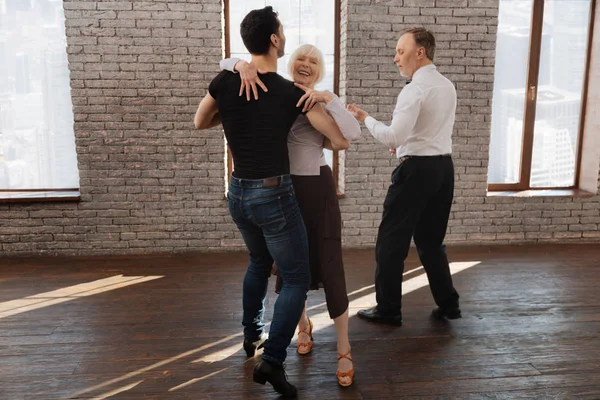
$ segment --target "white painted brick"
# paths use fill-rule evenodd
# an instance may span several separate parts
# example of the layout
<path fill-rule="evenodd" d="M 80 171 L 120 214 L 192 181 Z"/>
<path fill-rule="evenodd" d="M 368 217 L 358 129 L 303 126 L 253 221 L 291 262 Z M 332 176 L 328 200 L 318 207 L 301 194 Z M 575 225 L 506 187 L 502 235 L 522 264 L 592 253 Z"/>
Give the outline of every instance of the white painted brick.
<path fill-rule="evenodd" d="M 76 134 L 83 202 L 0 206 L 0 233 L 2 254 L 36 252 L 80 254 L 132 253 L 166 251 L 241 249 L 244 243 L 231 220 L 223 196 L 223 134 L 217 129 L 199 138 L 190 126 L 199 98 L 205 94 L 207 84 L 217 72 L 221 53 L 221 5 L 218 0 L 197 2 L 140 1 L 64 1 Z M 487 174 L 498 7 L 498 0 L 394 0 L 384 1 L 342 0 L 342 48 L 340 94 L 347 102 L 356 102 L 376 117 L 389 124 L 398 93 L 405 84 L 392 61 L 399 33 L 408 26 L 426 25 L 437 37 L 436 65 L 457 87 L 459 98 L 454 134 L 456 188 L 447 241 L 451 243 L 504 243 L 523 242 L 600 241 L 600 195 L 585 199 L 486 197 Z M 345 198 L 339 200 L 343 218 L 343 247 L 373 247 L 391 174 L 398 162 L 364 130 L 362 139 L 345 152 Z"/>

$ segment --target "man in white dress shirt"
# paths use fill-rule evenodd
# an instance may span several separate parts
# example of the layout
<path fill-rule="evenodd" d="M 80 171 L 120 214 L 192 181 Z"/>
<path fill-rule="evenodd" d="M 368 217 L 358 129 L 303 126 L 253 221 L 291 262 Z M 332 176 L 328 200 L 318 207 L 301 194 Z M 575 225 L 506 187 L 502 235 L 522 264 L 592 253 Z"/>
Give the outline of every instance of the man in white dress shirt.
<path fill-rule="evenodd" d="M 395 151 L 399 164 L 392 174 L 392 181 L 384 202 L 384 208 L 376 245 L 376 258 L 377 266 L 375 280 L 377 307 L 359 311 L 358 316 L 369 321 L 395 325 L 402 325 L 401 301 L 404 266 L 412 237 L 429 281 L 432 294 L 438 307 L 432 313 L 432 317 L 453 319 L 462 317 L 458 302 L 459 296 L 454 288 L 445 249 L 444 240 L 453 199 L 454 185 L 454 169 L 451 156 L 452 146 L 451 137 L 453 130 L 457 100 L 455 87 L 450 81 L 439 73 L 433 63 L 435 48 L 435 37 L 424 28 L 414 28 L 404 32 L 398 41 L 394 61 L 400 69 L 401 75 L 412 80 L 399 94 L 390 127 L 378 121 L 354 104 L 347 107 L 359 121 L 363 122 L 375 138 Z"/>

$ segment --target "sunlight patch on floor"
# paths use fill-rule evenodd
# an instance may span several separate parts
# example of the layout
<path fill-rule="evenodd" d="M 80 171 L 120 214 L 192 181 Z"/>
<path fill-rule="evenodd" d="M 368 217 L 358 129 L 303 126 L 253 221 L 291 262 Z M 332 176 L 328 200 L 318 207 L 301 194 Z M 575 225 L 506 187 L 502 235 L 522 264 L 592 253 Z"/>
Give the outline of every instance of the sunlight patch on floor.
<path fill-rule="evenodd" d="M 202 352 L 224 343 L 239 338 L 240 342 L 224 349 L 216 350 L 190 362 L 195 363 L 203 362 L 212 363 L 224 360 L 242 350 L 242 344 L 243 332 L 238 334 L 230 335 L 222 339 L 153 364 L 138 370 L 129 373 L 119 377 L 80 391 L 72 395 L 72 399 L 140 375 L 144 373 L 169 364 L 173 362 Z M 349 298 L 365 292 L 369 293 L 350 301 L 350 308 L 364 307 L 367 304 L 375 305 L 375 300 L 374 285 L 369 285 L 349 293 Z M 403 283 L 403 296 L 429 285 L 426 274 L 424 273 L 409 279 Z M 473 261 L 469 262 L 456 262 L 450 263 L 450 268 L 453 275 L 473 267 L 481 263 L 480 261 Z M 197 378 L 195 378 L 172 388 L 168 391 L 175 391 L 192 384 L 218 374 L 226 370 L 231 367 L 227 367 Z M 326 310 L 316 314 L 311 314 L 311 318 L 317 319 L 322 318 L 329 321 L 314 328 L 315 332 L 333 325 L 333 321 L 326 319 L 328 312 Z M 321 303 L 309 308 L 309 311 L 324 307 L 326 303 Z M 404 275 L 412 273 L 424 267 L 419 267 L 410 271 L 404 273 Z M 108 397 L 98 397 L 99 400 Z M 351 316 L 356 313 L 351 311 Z M 270 325 L 270 322 L 265 325 Z M 100 396 L 106 396 L 106 394 Z"/>
<path fill-rule="evenodd" d="M 67 287 L 14 300 L 6 301 L 0 303 L 0 319 L 30 311 L 46 307 L 113 290 L 161 278 L 164 276 L 129 276 L 117 275 L 111 277 Z"/>

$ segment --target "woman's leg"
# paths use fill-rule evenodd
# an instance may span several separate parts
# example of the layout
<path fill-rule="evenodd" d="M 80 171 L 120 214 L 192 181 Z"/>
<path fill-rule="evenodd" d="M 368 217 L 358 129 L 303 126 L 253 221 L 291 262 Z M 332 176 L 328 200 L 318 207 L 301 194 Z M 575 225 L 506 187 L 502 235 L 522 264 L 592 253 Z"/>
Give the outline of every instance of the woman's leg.
<path fill-rule="evenodd" d="M 348 331 L 348 322 L 349 318 L 348 313 L 348 308 L 342 315 L 341 315 L 334 319 L 334 323 L 337 334 L 337 349 L 338 357 L 344 355 L 348 354 L 351 350 Z M 338 361 L 338 372 L 347 373 L 353 369 L 353 363 L 347 358 L 340 358 Z M 348 376 L 343 376 L 339 378 L 342 384 L 349 384 L 353 380 Z"/>
<path fill-rule="evenodd" d="M 304 308 L 298 324 L 298 328 L 299 332 L 298 337 L 298 346 L 306 345 L 312 341 L 308 333 L 305 333 L 310 331 L 309 322 L 306 307 L 306 302 Z"/>
<path fill-rule="evenodd" d="M 294 182 L 304 220 L 307 225 L 311 255 L 311 274 L 317 266 L 318 277 L 323 284 L 329 315 L 333 319 L 337 334 L 337 358 L 344 356 L 338 360 L 338 377 L 340 384 L 347 385 L 352 382 L 352 377 L 344 374 L 353 370 L 353 365 L 351 360 L 348 327 L 348 301 L 342 255 L 341 236 L 341 214 L 331 170 L 327 167 L 321 167 L 321 174 L 317 180 L 298 179 Z M 300 331 L 309 332 L 309 320 L 305 308 L 300 319 L 298 327 Z M 311 343 L 310 334 L 300 333 L 298 343 Z"/>

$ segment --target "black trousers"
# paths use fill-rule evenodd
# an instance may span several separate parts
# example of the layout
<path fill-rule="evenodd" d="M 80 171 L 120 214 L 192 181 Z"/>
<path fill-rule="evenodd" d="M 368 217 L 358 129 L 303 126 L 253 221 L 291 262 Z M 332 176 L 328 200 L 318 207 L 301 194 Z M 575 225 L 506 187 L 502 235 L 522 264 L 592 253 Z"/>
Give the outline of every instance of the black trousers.
<path fill-rule="evenodd" d="M 408 254 L 411 238 L 413 238 L 420 258 L 428 278 L 432 294 L 437 305 L 441 307 L 457 307 L 459 296 L 454 288 L 445 249 L 444 241 L 454 193 L 454 166 L 450 155 L 438 156 L 408 156 L 400 159 L 400 164 L 392 173 L 392 181 L 385 199 L 383 215 L 379 228 L 376 246 L 376 258 L 377 266 L 375 279 L 377 308 L 383 314 L 401 314 L 402 283 L 404 270 L 404 262 Z"/>

